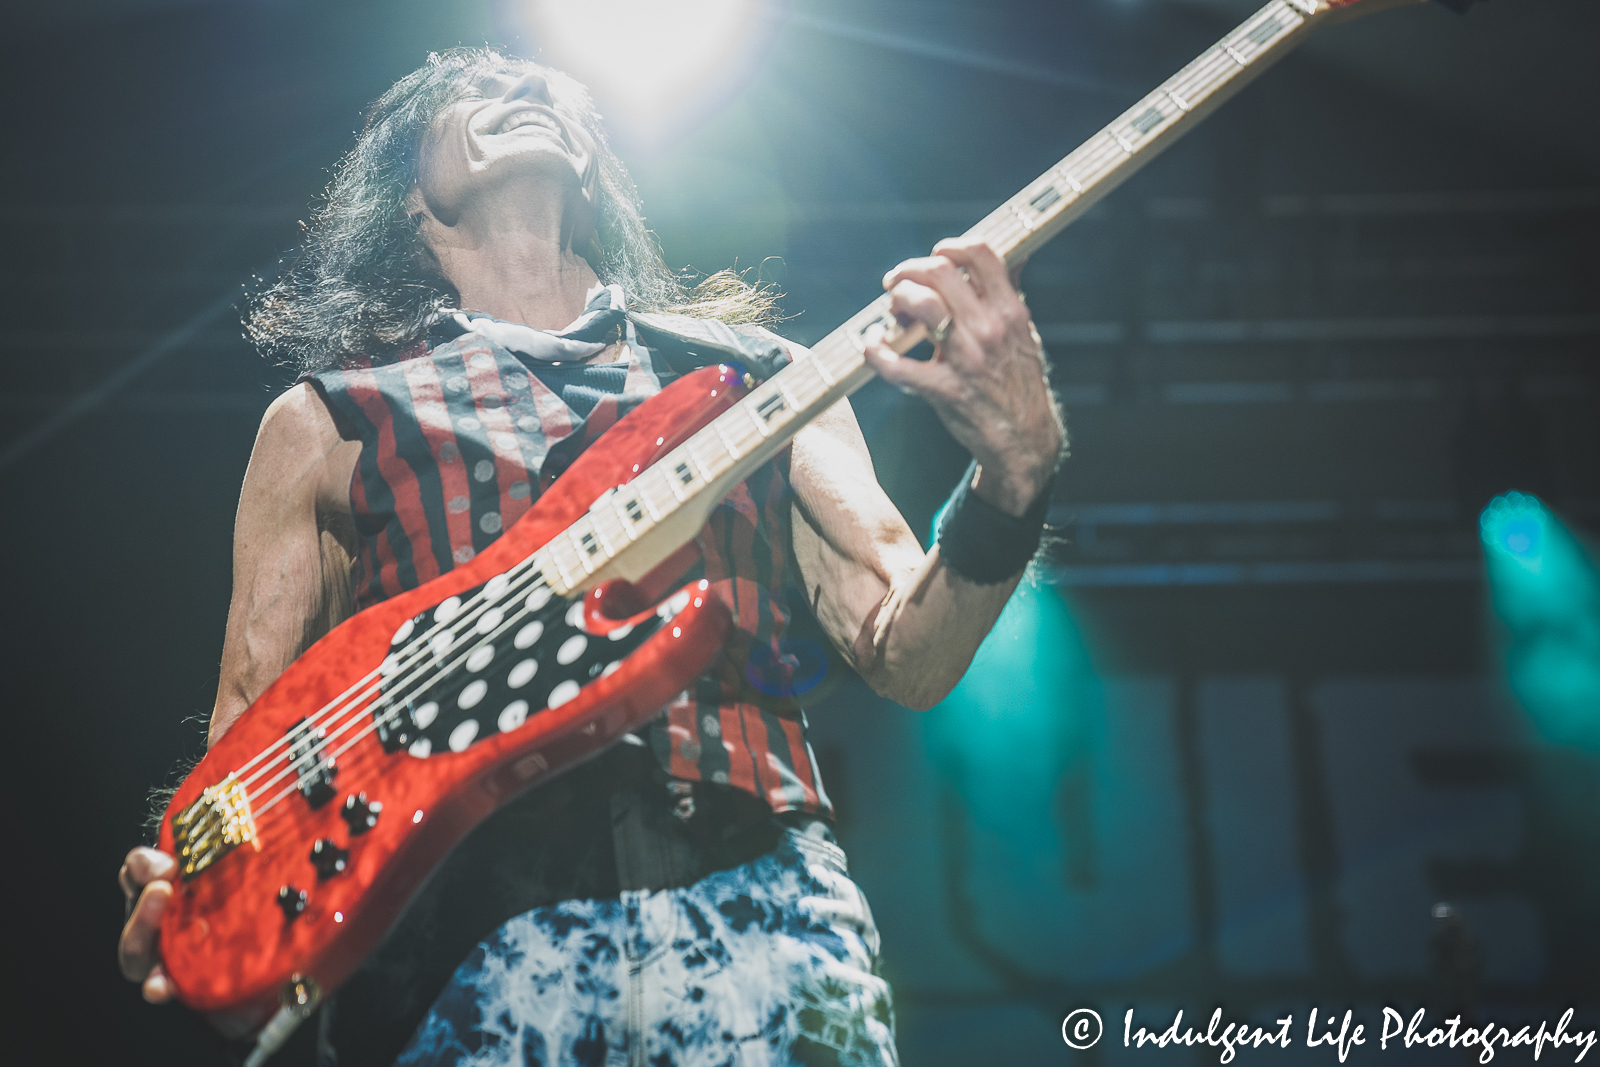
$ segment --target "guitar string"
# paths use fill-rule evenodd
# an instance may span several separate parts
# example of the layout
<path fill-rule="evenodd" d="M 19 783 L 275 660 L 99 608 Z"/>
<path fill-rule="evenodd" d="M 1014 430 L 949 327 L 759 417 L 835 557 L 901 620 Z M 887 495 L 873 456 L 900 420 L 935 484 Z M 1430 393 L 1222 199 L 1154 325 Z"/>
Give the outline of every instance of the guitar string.
<path fill-rule="evenodd" d="M 388 702 L 393 706 L 400 696 L 404 696 L 408 699 L 416 699 L 419 693 L 426 693 L 426 691 L 452 675 L 454 671 L 459 669 L 459 667 L 473 649 L 466 649 L 466 654 L 460 657 L 454 662 L 443 667 L 421 686 L 421 689 L 415 689 L 407 694 L 397 694 L 397 696 L 391 696 L 388 694 L 381 698 L 381 702 Z M 374 721 L 354 737 L 336 749 L 327 757 L 321 757 L 318 766 L 327 766 L 331 763 L 336 763 L 341 755 L 352 747 L 365 736 L 381 726 L 381 720 L 374 719 Z M 353 714 L 346 718 L 345 723 L 334 730 L 334 733 L 321 739 L 323 750 L 336 737 L 343 733 L 358 721 L 362 721 L 362 716 L 360 713 L 373 709 L 376 702 L 373 704 L 364 705 L 358 709 L 352 709 Z M 739 439 L 743 443 L 758 445 L 762 439 L 759 431 L 754 429 L 754 418 L 748 427 L 739 427 L 738 431 L 741 436 Z M 509 621 L 503 622 L 500 628 L 486 638 L 487 643 L 492 643 L 496 638 L 501 637 L 517 622 L 528 614 L 526 610 L 516 614 Z M 281 800 L 289 795 L 299 788 L 299 781 L 294 784 L 289 785 L 259 809 L 263 813 L 274 806 Z M 269 787 L 276 782 L 281 780 L 291 771 L 285 771 L 285 774 L 281 774 L 268 784 L 256 793 L 256 798 Z M 401 712 L 397 707 L 390 707 L 390 713 L 384 716 L 384 720 L 394 717 L 394 713 Z M 734 458 L 733 451 L 730 450 L 730 458 Z M 748 400 L 754 400 L 754 393 Z M 697 457 L 695 462 L 701 462 Z M 690 438 L 691 442 L 697 438 Z M 693 452 L 690 457 L 693 458 Z"/>
<path fill-rule="evenodd" d="M 311 737 L 311 727 L 326 727 L 350 710 L 370 692 L 370 684 L 382 671 L 385 664 L 391 665 L 391 673 L 413 665 L 421 658 L 426 658 L 442 628 L 449 625 L 452 638 L 458 640 L 482 614 L 481 609 L 509 603 L 525 591 L 521 584 L 530 565 L 539 565 L 541 571 L 550 569 L 538 559 L 547 548 L 554 557 L 562 535 L 558 535 L 538 551 L 515 564 L 500 575 L 511 580 L 497 590 L 490 588 L 494 579 L 460 606 L 451 618 L 410 639 L 395 655 L 399 659 L 391 661 L 390 657 L 314 715 L 309 717 L 296 738 L 286 734 L 241 767 L 235 774 L 247 770 L 264 757 L 301 737 Z M 492 603 L 480 602 L 480 597 L 507 594 Z M 245 780 L 247 784 L 255 781 L 262 772 L 258 771 Z M 286 759 L 286 754 L 269 764 L 269 768 Z M 368 692 L 356 693 L 365 684 Z M 647 497 L 642 484 L 639 495 Z M 643 482 L 642 475 L 634 484 Z M 581 524 L 582 516 L 573 525 Z"/>
<path fill-rule="evenodd" d="M 340 710 L 337 716 L 322 724 L 321 734 L 316 739 L 319 762 L 309 771 L 314 774 L 316 769 L 325 767 L 330 757 L 322 755 L 327 749 L 333 738 L 344 732 L 365 713 L 371 711 L 381 703 L 392 707 L 403 700 L 412 700 L 454 672 L 473 650 L 464 650 L 463 654 L 454 662 L 439 669 L 438 674 L 419 690 L 409 685 L 417 677 L 418 671 L 400 678 L 400 684 L 408 687 L 387 692 L 377 701 L 369 703 L 359 703 L 371 695 L 371 687 L 357 695 L 356 699 Z M 708 466 L 702 458 L 695 454 L 692 446 L 697 442 L 711 439 L 709 431 L 720 429 L 723 418 L 731 418 L 734 432 L 718 435 L 726 446 L 727 439 L 737 437 L 737 444 L 746 448 L 759 446 L 764 437 L 756 427 L 750 412 L 767 397 L 782 394 L 778 387 L 774 386 L 763 395 L 758 389 L 738 403 L 745 408 L 746 419 L 741 419 L 731 411 L 718 418 L 713 424 L 689 439 L 683 447 L 698 465 Z M 249 798 L 253 801 L 258 799 L 267 789 L 296 770 L 292 765 L 257 789 Z M 797 387 L 788 389 L 791 395 L 799 391 L 814 392 L 814 389 L 804 388 L 803 377 L 807 372 L 798 369 L 795 374 L 787 376 L 794 381 L 781 383 L 786 387 L 792 384 Z M 814 368 L 809 368 L 809 375 L 818 380 L 811 384 L 824 386 L 814 394 L 819 398 L 827 389 Z M 508 587 L 504 601 L 510 601 L 521 595 L 523 591 L 520 587 L 513 590 Z M 425 635 L 410 642 L 411 647 L 432 647 L 426 643 L 430 638 Z M 603 521 L 592 521 L 591 524 L 603 538 L 605 533 Z M 352 745 L 354 740 L 335 750 L 331 758 L 335 759 Z M 602 510 L 598 515 L 592 512 L 587 516 L 593 520 L 602 520 L 610 516 Z M 482 616 L 475 613 L 470 616 L 463 610 L 462 616 L 464 624 Z M 470 628 L 464 625 L 454 630 L 455 636 L 465 632 Z M 566 533 L 570 533 L 581 525 L 581 519 L 568 528 Z M 733 449 L 728 449 L 729 460 L 737 458 Z M 519 612 L 512 618 L 519 619 L 524 618 L 527 612 Z M 503 624 L 495 636 L 502 634 L 509 624 Z M 358 737 L 378 727 L 376 723 Z M 626 529 L 613 530 L 626 536 Z M 298 783 L 287 788 L 291 791 L 299 787 Z M 330 736 L 326 732 L 330 727 L 335 732 Z M 713 461 L 721 468 L 722 460 Z M 647 488 L 647 481 L 640 489 Z M 494 636 L 487 639 L 492 643 Z M 653 464 L 652 469 L 661 465 Z M 618 517 L 619 528 L 622 520 Z M 643 481 L 643 476 L 635 481 Z M 306 776 L 302 772 L 301 781 Z M 418 657 L 412 657 L 413 663 Z M 797 368 L 804 364 L 796 364 Z"/>
<path fill-rule="evenodd" d="M 362 699 L 362 695 L 350 696 L 353 692 L 381 676 L 387 664 L 396 670 L 411 666 L 431 650 L 433 641 L 448 628 L 453 641 L 461 636 L 468 624 L 475 625 L 482 608 L 494 606 L 487 602 L 480 602 L 495 579 L 491 578 L 472 598 L 460 604 L 455 613 L 414 637 L 409 637 L 398 651 L 391 651 L 380 664 L 333 701 L 296 726 L 298 733 L 292 729 L 234 774 L 239 774 L 259 761 L 262 757 L 299 739 L 311 737 L 314 730 L 327 725 L 327 716 L 339 714 L 350 705 L 344 701 Z M 539 553 L 535 552 L 501 573 L 508 581 L 492 593 L 497 597 L 525 577 L 523 573 L 536 563 Z M 248 786 L 285 757 L 280 757 L 241 781 Z"/>
<path fill-rule="evenodd" d="M 397 660 L 386 657 L 385 661 L 307 721 L 297 737 L 312 737 L 311 728 L 326 729 L 348 715 L 366 710 L 370 705 L 359 704 L 371 693 L 371 683 L 382 674 L 385 665 L 391 666 L 391 674 L 398 673 L 428 658 L 434 642 L 447 626 L 452 646 L 475 625 L 486 609 L 509 604 L 529 590 L 524 587 L 525 572 L 539 561 L 540 552 L 536 552 L 502 573 L 510 580 L 498 590 L 490 589 L 490 583 L 461 605 L 451 617 L 407 641 L 397 653 L 391 653 Z M 246 764 L 241 770 L 248 769 L 268 754 L 289 744 L 293 735 L 286 735 Z M 292 757 L 286 753 L 243 781 L 252 785 L 264 771 Z M 556 545 L 564 534 L 558 534 L 545 545 L 554 556 Z M 413 673 L 399 679 L 402 684 L 416 677 Z M 496 594 L 496 600 L 488 601 L 485 594 Z M 541 572 L 549 568 L 540 565 Z M 581 524 L 581 517 L 573 525 Z"/>
<path fill-rule="evenodd" d="M 327 730 L 332 726 L 335 737 L 347 729 L 350 722 L 359 720 L 359 716 L 383 702 L 393 705 L 400 699 L 415 699 L 419 692 L 408 685 L 418 677 L 420 671 L 414 670 L 401 676 L 398 685 L 407 687 L 386 692 L 379 702 L 367 702 L 374 689 L 370 683 L 383 672 L 381 665 L 310 719 L 293 739 L 306 738 L 312 739 L 315 747 L 312 751 L 319 759 L 309 773 L 326 766 L 327 758 L 321 755 L 326 751 L 328 741 Z M 487 584 L 483 590 L 465 603 L 450 620 L 451 647 L 458 643 L 463 635 L 474 629 L 490 604 L 498 605 L 511 602 L 523 594 L 522 575 L 518 574 L 513 582 L 502 585 L 503 596 L 491 602 L 479 603 L 491 591 Z M 396 668 L 390 673 L 397 673 L 426 659 L 443 624 L 436 624 L 433 628 L 410 640 L 400 651 Z M 263 773 L 280 764 L 287 762 L 289 766 L 247 797 L 254 802 L 271 786 L 296 770 L 296 761 L 291 745 L 289 750 L 244 780 L 247 786 L 255 783 Z M 274 749 L 284 748 L 291 736 L 286 735 L 267 750 L 251 760 L 245 767 L 252 766 Z M 537 553 L 505 572 L 508 577 L 526 569 L 527 565 L 537 561 Z M 606 515 L 604 511 L 597 516 L 592 511 L 588 516 L 597 532 L 604 536 L 604 523 L 594 521 Z M 638 494 L 648 500 L 648 481 L 644 475 L 634 481 L 639 484 Z M 445 675 L 452 673 L 472 650 L 465 650 L 464 654 L 442 670 Z M 741 425 L 739 429 L 740 441 L 748 445 L 751 431 Z M 697 438 L 692 438 L 685 444 L 696 463 L 703 463 L 690 447 Z M 203 845 L 210 835 L 203 833 L 194 841 Z M 553 551 L 561 536 L 557 535 L 550 546 Z M 755 398 L 753 393 L 740 404 L 748 404 Z M 582 524 L 581 516 L 567 532 Z M 526 616 L 526 612 L 519 612 L 513 618 L 520 619 Z M 800 385 L 798 373 L 793 384 Z M 626 537 L 627 533 L 625 528 L 619 531 Z M 310 730 L 314 727 L 318 729 L 314 735 Z M 297 783 L 289 789 L 299 788 Z M 302 781 L 306 772 L 299 775 Z M 386 657 L 386 663 L 392 662 Z"/>
<path fill-rule="evenodd" d="M 324 715 L 332 711 L 352 693 L 382 671 L 382 663 L 374 668 L 317 712 L 304 720 L 307 729 L 318 724 Z M 231 773 L 236 776 L 241 775 L 271 753 L 289 743 L 291 735 L 280 738 Z M 508 576 L 536 561 L 537 551 L 502 572 Z M 418 643 L 425 644 L 441 626 L 454 619 L 439 623 L 416 639 Z M 472 602 L 463 603 L 460 611 L 465 612 Z M 251 782 L 258 775 L 246 780 Z M 485 583 L 485 592 L 489 583 Z"/>
<path fill-rule="evenodd" d="M 325 724 L 324 735 L 318 738 L 318 769 L 336 765 L 339 758 L 366 736 L 373 732 L 402 709 L 396 706 L 401 699 L 413 700 L 452 676 L 473 650 L 463 650 L 463 654 L 452 663 L 440 669 L 419 686 L 411 688 L 409 692 L 387 693 L 372 703 L 347 708 L 341 717 L 344 721 L 335 727 L 331 735 L 326 734 L 326 728 L 334 723 Z M 746 410 L 747 419 L 740 419 L 730 411 L 689 439 L 683 447 L 697 465 L 706 466 L 705 461 L 694 453 L 693 446 L 696 441 L 703 443 L 714 440 L 712 433 L 720 429 L 723 418 L 732 418 L 734 433 L 718 435 L 730 460 L 736 460 L 742 453 L 728 447 L 728 439 L 737 434 L 737 445 L 758 447 L 765 436 L 756 427 L 755 419 L 760 413 L 750 414 L 764 398 L 754 392 L 739 402 Z M 381 704 L 387 704 L 391 710 L 380 719 L 376 718 L 358 733 L 328 755 L 322 755 L 334 740 L 364 718 L 364 713 L 372 711 Z M 255 815 L 261 819 L 256 828 L 261 831 L 265 822 L 264 815 L 300 788 L 305 776 L 302 772 L 298 781 L 287 786 L 256 810 Z M 840 349 L 837 353 L 827 350 L 820 344 L 812 355 L 837 363 L 837 356 L 851 357 L 859 356 L 838 338 L 835 344 L 826 347 Z M 524 608 L 485 639 L 491 644 L 530 613 Z M 295 771 L 291 766 L 256 791 L 250 798 L 256 801 L 268 788 Z M 809 372 L 823 388 L 815 395 L 819 398 L 827 392 L 827 386 L 813 366 Z M 775 386 L 766 396 L 781 395 L 781 391 Z M 796 373 L 794 385 L 799 385 L 800 372 Z M 576 522 L 566 532 L 572 531 L 580 524 Z M 415 678 L 414 674 L 405 680 L 409 682 Z M 723 461 L 719 459 L 715 461 L 720 467 Z"/>
<path fill-rule="evenodd" d="M 1050 178 L 1056 173 L 1078 186 L 1072 196 L 1061 196 L 1063 202 L 1054 212 L 1041 214 L 1039 223 L 1031 226 L 1024 223 L 1022 217 L 1011 217 L 1020 206 L 1017 202 L 1025 199 L 1038 183 L 1038 178 L 997 212 L 982 220 L 968 232 L 970 236 L 979 236 L 986 230 L 988 236 L 1002 240 L 1012 248 L 1026 240 L 1029 235 L 1084 195 L 1083 183 L 1076 180 L 1080 173 L 1088 180 L 1089 188 L 1098 185 L 1104 178 L 1118 169 L 1117 151 L 1121 150 L 1130 161 L 1139 149 L 1129 150 L 1115 134 L 1115 130 L 1128 114 L 1155 107 L 1166 121 L 1181 121 L 1185 114 L 1223 84 L 1240 74 L 1247 65 L 1288 38 L 1288 34 L 1268 47 L 1249 40 L 1248 35 L 1274 15 L 1291 14 L 1295 23 L 1286 28 L 1291 34 L 1306 19 L 1281 0 L 1274 0 L 1221 41 L 1202 54 L 1138 103 L 1131 109 L 1097 134 L 1101 143 L 1079 162 L 1072 157 L 1091 146 L 1093 139 L 1054 166 L 1042 176 L 1047 188 L 1053 188 L 1060 196 L 1061 191 Z M 305 729 L 300 736 L 310 736 L 311 727 L 319 727 L 317 752 L 325 748 L 327 726 L 334 724 L 341 718 L 359 721 L 356 717 L 377 705 L 360 703 L 371 691 L 370 682 L 383 671 L 381 666 L 365 676 L 304 722 Z M 412 653 L 401 661 L 400 667 L 413 666 L 432 649 L 431 639 L 439 632 L 441 624 L 437 625 L 405 646 L 400 651 Z M 1191 83 L 1183 93 L 1187 103 L 1191 101 L 1189 109 L 1181 109 L 1178 115 L 1169 115 L 1160 109 L 1159 98 L 1164 92 L 1171 98 L 1170 90 L 1180 90 L 1185 75 L 1189 75 Z M 485 598 L 485 589 L 460 608 L 470 616 L 462 622 L 473 622 L 482 615 L 478 609 L 486 609 L 495 602 Z M 294 736 L 293 731 L 248 761 L 236 774 L 249 769 L 276 749 L 289 745 Z M 293 769 L 292 751 L 267 766 L 288 760 L 292 766 L 249 797 L 253 800 Z M 703 431 L 688 439 L 682 448 L 697 465 L 705 466 L 692 447 L 697 438 L 706 436 Z M 525 569 L 535 562 L 536 553 L 504 572 L 507 577 Z M 451 630 L 452 646 L 470 629 L 463 625 Z M 739 428 L 739 443 L 743 445 L 749 441 L 751 431 L 741 424 Z M 604 536 L 598 517 L 591 514 L 579 518 L 589 517 L 596 533 Z M 1241 62 L 1229 53 L 1246 49 L 1254 53 Z M 453 672 L 466 657 L 462 656 L 458 662 L 445 669 L 446 674 Z M 706 428 L 721 431 L 720 417 Z M 258 780 L 265 768 L 246 780 L 247 784 Z M 384 699 L 388 699 L 391 707 L 398 696 L 386 693 Z M 1228 67 L 1223 55 L 1235 59 L 1234 67 Z M 365 685 L 367 690 L 352 698 L 351 694 Z M 758 447 L 763 436 L 758 431 L 756 443 Z M 414 671 L 405 681 L 413 680 L 418 672 Z M 723 443 L 729 452 L 733 452 L 724 437 Z M 1216 78 L 1220 66 L 1223 77 Z M 347 722 L 336 733 L 348 728 Z M 418 693 L 412 692 L 409 697 L 413 700 Z M 556 549 L 552 545 L 551 554 L 556 556 Z M 338 752 L 347 750 L 352 741 Z M 737 459 L 739 454 L 733 454 L 730 458 Z M 514 617 L 521 619 L 525 612 Z M 1113 164 L 1108 168 L 1104 165 L 1108 162 Z M 427 692 L 425 686 L 418 692 Z M 624 536 L 629 532 L 623 527 Z M 560 533 L 552 541 L 559 540 Z M 485 603 L 478 604 L 481 597 Z M 376 723 L 368 730 L 376 728 Z"/>
<path fill-rule="evenodd" d="M 429 665 L 466 644 L 490 611 L 507 608 L 519 598 L 528 599 L 549 588 L 543 582 L 542 569 L 534 569 L 525 565 L 536 562 L 536 553 L 503 574 L 522 571 L 495 590 L 492 599 L 486 596 L 494 579 L 444 621 L 415 637 L 408 638 L 400 653 L 392 653 L 367 677 L 369 683 L 361 693 L 331 716 L 317 724 L 317 732 L 301 731 L 298 737 L 311 741 L 315 750 L 324 744 L 326 730 L 340 721 L 371 707 L 371 703 L 361 704 L 373 691 L 373 684 L 389 687 L 389 691 L 396 699 L 403 694 L 403 687 L 422 675 Z M 287 773 L 292 773 L 296 759 L 290 752 L 272 762 L 267 769 L 287 760 L 291 765 L 251 795 L 251 801 Z M 265 772 L 264 768 L 248 780 L 252 783 Z"/>
<path fill-rule="evenodd" d="M 370 705 L 357 706 L 357 702 L 365 699 L 372 692 L 372 679 L 382 674 L 382 663 L 312 717 L 308 717 L 306 728 L 298 733 L 293 729 L 249 762 L 253 765 L 269 752 L 282 747 L 292 739 L 315 738 L 312 727 L 325 731 L 327 726 L 354 711 L 358 714 L 361 709 Z M 460 638 L 467 622 L 475 626 L 480 613 L 464 605 L 451 619 L 437 624 L 402 647 L 407 650 L 416 650 L 416 654 L 410 657 L 407 666 L 414 665 L 431 651 L 433 638 L 438 635 L 442 628 L 461 618 L 463 627 L 452 630 L 452 647 Z M 293 770 L 296 760 L 292 748 L 269 762 L 247 778 L 240 780 L 246 790 L 265 773 L 287 761 L 289 769 L 276 775 L 267 786 L 246 797 L 247 803 L 254 801 L 268 787 Z M 223 822 L 217 809 L 214 805 L 191 831 L 188 845 L 192 852 L 204 845 Z M 508 575 L 515 571 L 526 570 L 528 564 L 537 562 L 538 553 L 534 553 L 503 573 Z M 485 587 L 465 604 L 475 604 L 488 588 L 489 583 L 485 583 Z M 520 588 L 514 596 L 522 596 L 521 583 L 525 575 L 519 575 L 515 581 Z M 501 591 L 510 589 L 513 583 L 508 581 Z M 385 663 L 390 662 L 390 657 L 385 657 Z"/>
<path fill-rule="evenodd" d="M 648 611 L 642 612 L 628 620 L 619 620 L 618 625 L 609 632 L 589 635 L 594 638 L 605 638 L 609 640 L 619 640 L 643 622 L 639 617 L 653 614 L 660 615 L 660 607 L 654 612 Z M 369 723 L 358 733 L 333 752 L 327 759 L 331 762 L 335 761 L 364 738 L 380 728 L 381 723 L 375 716 L 373 722 Z M 264 814 L 298 789 L 298 784 L 292 784 L 261 806 L 260 811 Z M 670 604 L 675 600 L 682 598 L 678 606 L 674 611 L 674 616 L 688 604 L 688 593 L 686 589 L 679 591 L 662 603 Z M 449 674 L 459 667 L 459 661 L 432 679 L 423 687 L 424 691 L 432 686 L 444 682 Z M 531 613 L 526 609 L 516 619 L 509 622 L 503 631 L 494 636 L 499 636 L 514 626 L 522 618 Z M 601 674 L 590 681 L 596 681 L 607 676 L 615 666 L 620 665 L 620 657 Z M 340 732 L 362 719 L 358 717 L 342 727 Z M 370 756 L 378 755 L 376 750 L 368 749 L 364 750 Z M 546 705 L 538 711 L 553 710 L 547 701 Z M 391 715 L 400 712 L 402 708 L 391 708 Z M 627 627 L 620 635 L 612 636 L 615 631 Z M 701 585 L 703 590 L 707 584 L 703 579 Z M 663 618 L 663 624 L 671 618 Z M 359 763 L 351 766 L 361 767 Z M 696 598 L 697 605 L 700 598 Z"/>
<path fill-rule="evenodd" d="M 362 764 L 342 766 L 337 762 L 353 745 L 388 722 L 395 720 L 404 708 L 387 694 L 359 709 L 323 740 L 324 751 L 345 732 L 363 722 L 369 712 L 373 713 L 372 721 L 342 745 L 319 757 L 317 769 L 335 768 L 340 771 L 356 771 Z M 469 651 L 421 682 L 405 699 L 412 700 L 428 695 L 434 688 L 451 679 L 470 654 Z M 280 801 L 301 789 L 302 775 L 300 779 L 287 785 L 269 800 L 253 809 L 259 831 L 266 816 Z M 485 639 L 491 643 L 534 614 L 536 609 L 523 607 Z M 263 794 L 285 775 L 281 775 L 262 787 L 258 795 Z M 376 712 L 386 703 L 388 708 L 380 718 Z"/>
<path fill-rule="evenodd" d="M 435 683 L 451 673 L 470 655 L 473 649 L 460 649 L 462 654 L 453 662 L 443 667 L 441 677 L 411 692 L 381 692 L 377 700 L 361 704 L 352 704 L 343 709 L 341 716 L 343 723 L 335 729 L 332 737 L 336 737 L 355 723 L 360 722 L 363 713 L 373 710 L 376 705 L 385 701 L 392 703 L 402 697 L 408 700 L 424 693 Z M 326 730 L 333 722 L 323 724 L 323 736 L 315 738 L 317 747 L 313 751 L 317 758 L 312 767 L 297 771 L 296 760 L 291 755 L 289 766 L 248 796 L 246 801 L 253 804 L 272 786 L 290 774 L 297 774 L 297 781 L 288 787 L 289 792 L 299 789 L 308 775 L 329 767 L 329 759 L 321 754 L 332 738 L 326 735 Z M 496 631 L 494 636 L 498 636 L 532 612 L 543 609 L 544 599 L 536 610 L 525 607 L 508 622 L 503 620 L 500 629 Z M 509 598 L 495 603 L 508 603 L 521 597 L 525 605 L 534 594 L 547 587 L 539 585 L 533 588 L 521 588 Z M 213 824 L 204 833 L 193 838 L 190 846 L 192 851 L 197 850 L 207 843 L 217 827 Z M 253 808 L 251 812 L 258 840 L 264 826 L 258 817 L 268 809 L 264 807 Z M 414 671 L 402 681 L 411 682 L 424 675 L 419 671 Z M 464 630 L 452 634 L 457 640 L 452 641 L 451 650 L 455 652 L 461 633 L 468 632 Z M 374 691 L 370 687 L 356 699 L 363 700 Z M 426 658 L 432 644 L 426 644 L 427 650 L 418 659 Z M 416 644 L 425 644 L 420 638 Z M 476 629 L 475 621 L 470 629 Z M 214 824 L 217 820 L 209 820 Z M 283 761 L 278 759 L 275 764 Z"/>

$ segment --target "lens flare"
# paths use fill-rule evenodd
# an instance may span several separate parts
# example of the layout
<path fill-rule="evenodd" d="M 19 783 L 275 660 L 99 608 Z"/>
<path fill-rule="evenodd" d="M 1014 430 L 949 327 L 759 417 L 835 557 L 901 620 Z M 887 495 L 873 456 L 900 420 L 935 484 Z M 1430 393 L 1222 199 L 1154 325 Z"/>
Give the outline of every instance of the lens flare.
<path fill-rule="evenodd" d="M 1491 601 L 1499 622 L 1506 682 L 1538 732 L 1550 741 L 1600 749 L 1600 574 L 1589 552 L 1535 496 L 1511 492 L 1492 501 L 1480 515 L 1480 536 L 1483 541 Z"/>
<path fill-rule="evenodd" d="M 610 116 L 640 126 L 677 118 L 747 61 L 752 50 L 754 34 L 763 21 L 760 0 L 545 0 L 528 4 L 525 14 L 545 60 L 586 82 L 619 113 Z"/>

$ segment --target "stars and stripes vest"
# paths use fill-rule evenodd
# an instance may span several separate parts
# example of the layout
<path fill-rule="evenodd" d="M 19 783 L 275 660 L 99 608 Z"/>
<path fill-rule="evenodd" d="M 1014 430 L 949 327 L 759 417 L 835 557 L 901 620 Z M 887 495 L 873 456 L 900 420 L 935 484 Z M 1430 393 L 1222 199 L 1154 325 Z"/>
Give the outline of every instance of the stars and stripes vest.
<path fill-rule="evenodd" d="M 772 342 L 699 320 L 623 314 L 621 292 L 599 289 L 579 321 L 559 334 L 467 315 L 442 320 L 441 331 L 394 362 L 377 366 L 357 365 L 308 375 L 343 426 L 362 446 L 349 490 L 359 543 L 351 577 L 357 610 L 427 581 L 473 558 L 532 506 L 541 488 L 609 427 L 686 368 L 743 354 L 755 362 L 774 358 Z M 776 812 L 797 810 L 832 815 L 806 734 L 805 714 L 781 695 L 796 692 L 797 656 L 785 636 L 793 613 L 786 589 L 791 499 L 787 448 L 717 506 L 697 540 L 704 560 L 685 580 L 704 578 L 729 605 L 746 648 L 720 661 L 650 723 L 645 738 L 662 769 L 679 780 L 726 783 L 762 799 Z M 626 360 L 597 365 L 547 357 L 599 351 L 618 339 L 626 342 Z"/>

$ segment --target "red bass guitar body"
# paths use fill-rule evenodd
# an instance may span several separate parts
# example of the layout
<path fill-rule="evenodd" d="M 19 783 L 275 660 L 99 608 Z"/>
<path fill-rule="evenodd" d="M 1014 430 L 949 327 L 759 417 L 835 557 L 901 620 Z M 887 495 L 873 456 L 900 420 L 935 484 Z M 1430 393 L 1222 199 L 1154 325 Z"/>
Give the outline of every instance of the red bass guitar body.
<path fill-rule="evenodd" d="M 538 781 L 582 761 L 652 718 L 716 658 L 731 628 L 730 612 L 699 582 L 659 598 L 693 560 L 692 544 L 636 585 L 612 580 L 568 601 L 544 588 L 531 558 L 610 490 L 628 481 L 745 395 L 742 370 L 724 365 L 689 374 L 621 420 L 543 493 L 534 507 L 479 556 L 431 582 L 358 613 L 317 642 L 250 706 L 177 791 L 162 823 L 159 846 L 177 856 L 183 872 L 162 922 L 161 955 L 182 1000 L 231 1037 L 254 1033 L 288 1000 L 311 1001 L 339 986 L 388 931 L 428 874 L 453 846 L 495 809 Z"/>

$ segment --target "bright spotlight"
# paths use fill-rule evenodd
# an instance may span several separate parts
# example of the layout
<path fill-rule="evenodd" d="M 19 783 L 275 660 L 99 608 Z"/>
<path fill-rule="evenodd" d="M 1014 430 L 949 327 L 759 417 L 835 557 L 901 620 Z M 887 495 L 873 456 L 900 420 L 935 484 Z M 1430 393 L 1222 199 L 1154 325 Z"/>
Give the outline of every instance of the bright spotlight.
<path fill-rule="evenodd" d="M 1494 610 L 1500 621 L 1506 680 L 1535 727 L 1546 739 L 1600 749 L 1600 573 L 1585 546 L 1534 496 L 1510 492 L 1493 500 L 1480 516 L 1480 534 L 1486 549 L 1487 576 Z"/>
<path fill-rule="evenodd" d="M 528 17 L 541 51 L 540 58 L 587 82 L 599 96 L 625 113 L 621 117 L 643 126 L 667 118 L 745 64 L 752 50 L 752 36 L 762 22 L 760 0 L 529 0 Z"/>
<path fill-rule="evenodd" d="M 1482 512 L 1480 518 L 1480 537 L 1489 550 L 1508 556 L 1530 569 L 1539 568 L 1549 523 L 1549 515 L 1537 498 L 1516 491 L 1495 498 Z"/>

